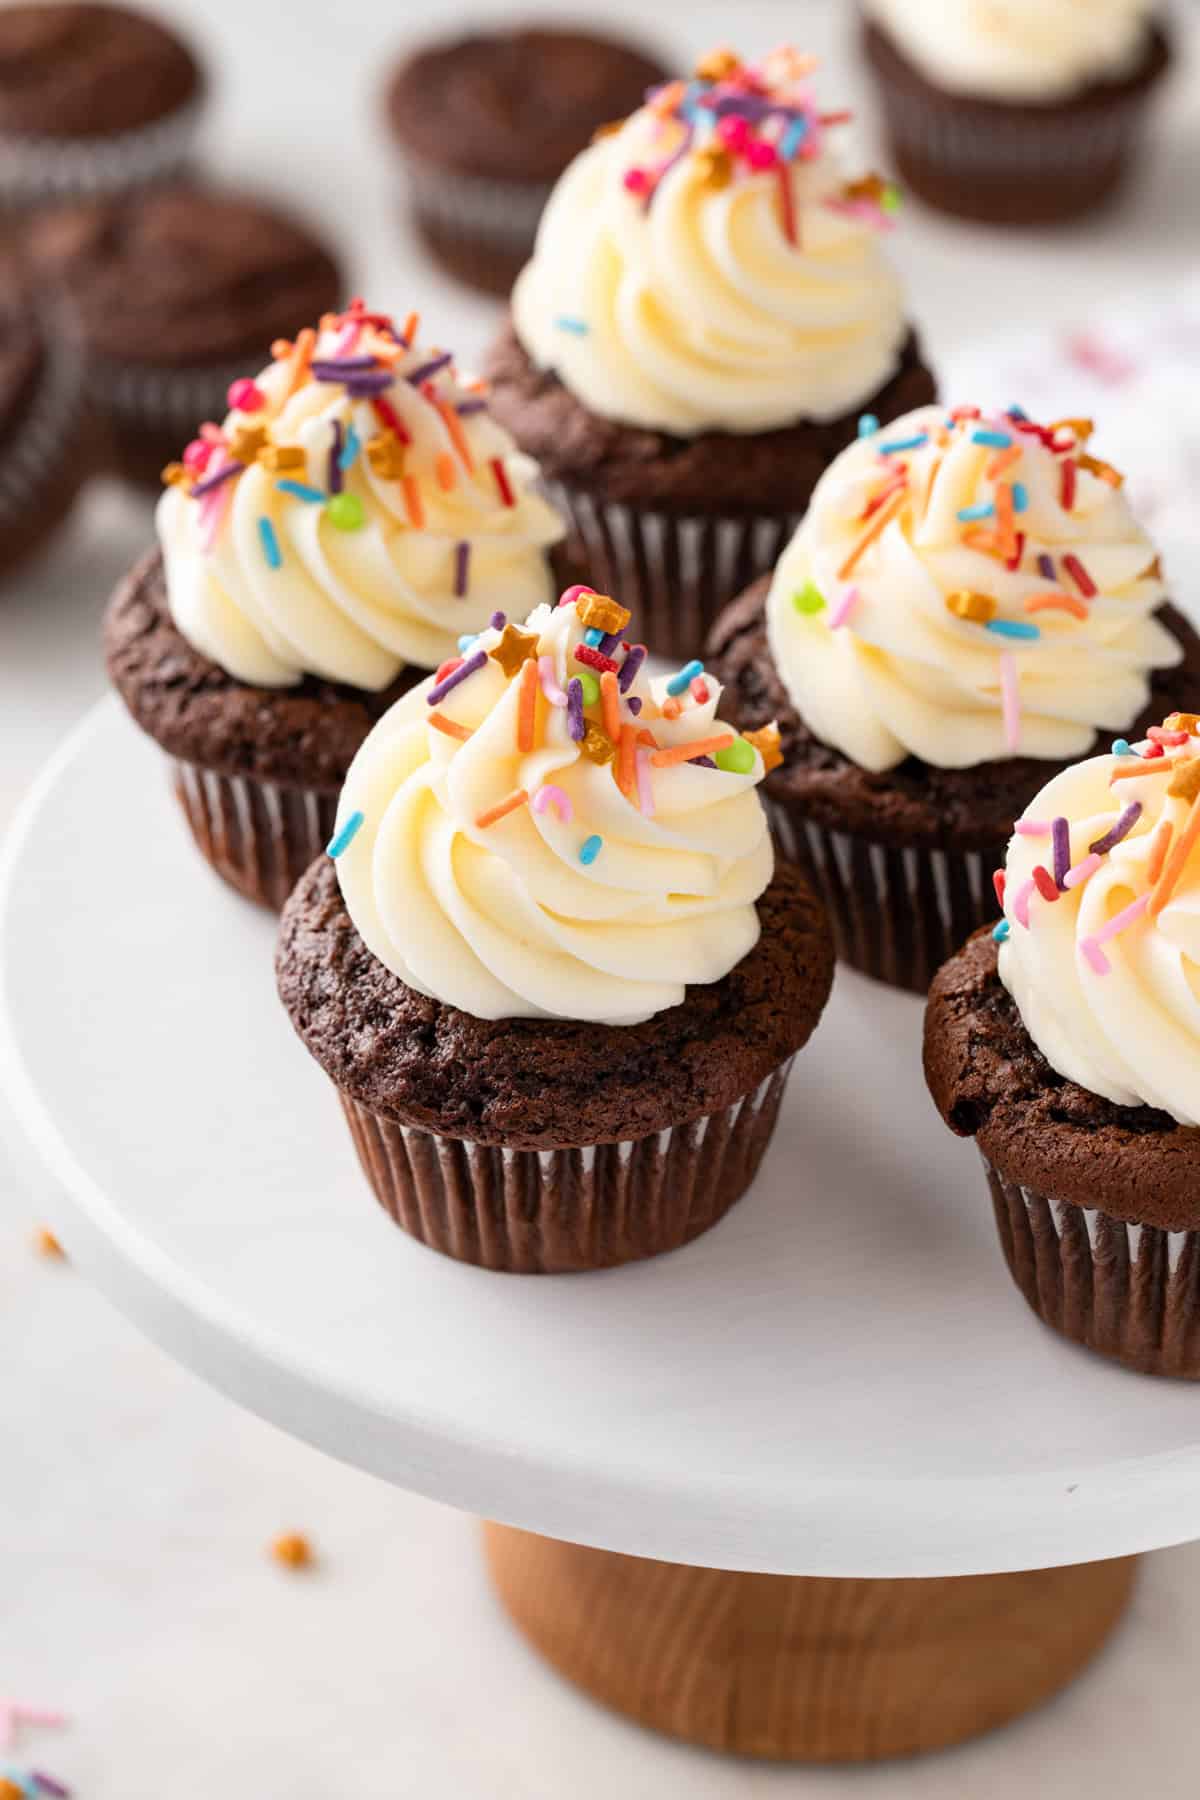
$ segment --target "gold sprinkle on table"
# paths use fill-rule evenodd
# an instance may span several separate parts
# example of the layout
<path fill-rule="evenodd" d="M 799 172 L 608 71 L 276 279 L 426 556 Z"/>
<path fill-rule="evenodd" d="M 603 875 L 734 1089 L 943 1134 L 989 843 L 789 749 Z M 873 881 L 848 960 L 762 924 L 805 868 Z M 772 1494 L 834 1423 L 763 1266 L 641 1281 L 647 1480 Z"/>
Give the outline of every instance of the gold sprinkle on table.
<path fill-rule="evenodd" d="M 313 1565 L 315 1558 L 311 1543 L 304 1535 L 297 1533 L 289 1533 L 278 1536 L 271 1544 L 270 1552 L 275 1561 L 292 1570 L 300 1570 L 309 1568 Z"/>

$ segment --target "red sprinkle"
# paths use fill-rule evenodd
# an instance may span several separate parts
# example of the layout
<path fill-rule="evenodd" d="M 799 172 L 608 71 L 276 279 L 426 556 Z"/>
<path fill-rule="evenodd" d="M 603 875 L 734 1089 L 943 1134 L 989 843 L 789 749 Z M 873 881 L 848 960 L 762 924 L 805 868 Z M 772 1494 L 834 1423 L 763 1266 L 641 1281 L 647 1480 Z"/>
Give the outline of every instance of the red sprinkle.
<path fill-rule="evenodd" d="M 1064 511 L 1070 512 L 1073 508 L 1075 499 L 1077 465 L 1074 459 L 1070 458 L 1061 465 L 1060 503 Z"/>
<path fill-rule="evenodd" d="M 377 395 L 372 398 L 373 409 L 382 424 L 394 433 L 403 444 L 411 444 L 412 439 L 410 434 L 392 405 L 385 397 Z"/>
<path fill-rule="evenodd" d="M 618 663 L 591 646 L 580 644 L 575 651 L 575 660 L 601 672 L 617 672 L 619 668 Z"/>
<path fill-rule="evenodd" d="M 502 460 L 498 458 L 493 458 L 490 463 L 504 505 L 511 508 L 517 504 L 505 469 Z"/>
<path fill-rule="evenodd" d="M 981 409 L 974 405 L 962 405 L 951 409 L 950 417 L 957 421 L 977 419 L 981 418 Z"/>
<path fill-rule="evenodd" d="M 1006 889 L 1006 872 L 1003 868 L 993 871 L 993 883 L 998 904 L 1003 908 Z"/>
<path fill-rule="evenodd" d="M 1036 865 L 1032 872 L 1032 877 L 1039 894 L 1048 901 L 1056 901 L 1061 897 L 1052 875 L 1041 865 Z"/>
<path fill-rule="evenodd" d="M 692 695 L 698 703 L 703 704 L 709 700 L 709 688 L 702 677 L 695 677 L 690 685 Z M 1186 741 L 1185 738 L 1179 741 Z"/>
<path fill-rule="evenodd" d="M 435 671 L 434 686 L 438 684 L 450 673 L 462 666 L 463 659 L 460 655 L 446 661 Z"/>
<path fill-rule="evenodd" d="M 1018 531 L 1015 535 L 1015 549 L 1012 555 L 1005 560 L 1005 568 L 1010 571 L 1016 571 L 1020 567 L 1024 553 L 1026 541 L 1026 534 Z"/>
<path fill-rule="evenodd" d="M 1177 747 L 1188 742 L 1189 734 L 1184 732 L 1168 732 L 1163 727 L 1153 726 L 1148 729 L 1146 734 L 1149 739 L 1164 746 Z"/>
<path fill-rule="evenodd" d="M 1061 558 L 1063 566 L 1071 576 L 1085 598 L 1092 598 L 1097 594 L 1098 589 L 1085 568 L 1075 555 L 1068 553 Z"/>
<path fill-rule="evenodd" d="M 1159 741 L 1152 741 L 1143 755 L 1143 760 L 1154 760 L 1163 757 L 1165 753 L 1164 745 Z"/>

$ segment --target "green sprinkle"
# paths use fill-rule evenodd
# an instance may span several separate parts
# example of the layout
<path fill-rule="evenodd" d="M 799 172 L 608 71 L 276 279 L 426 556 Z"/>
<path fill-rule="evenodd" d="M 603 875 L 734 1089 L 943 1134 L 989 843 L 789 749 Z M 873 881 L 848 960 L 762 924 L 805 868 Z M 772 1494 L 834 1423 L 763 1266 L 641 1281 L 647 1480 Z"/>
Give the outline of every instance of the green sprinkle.
<path fill-rule="evenodd" d="M 361 498 L 356 494 L 349 492 L 341 492 L 330 497 L 326 506 L 326 513 L 331 523 L 341 531 L 354 531 L 362 528 L 365 522 L 365 510 Z"/>
<path fill-rule="evenodd" d="M 748 774 L 753 770 L 756 760 L 756 753 L 752 745 L 740 737 L 727 747 L 716 751 L 714 757 L 718 769 L 739 774 Z"/>
<path fill-rule="evenodd" d="M 814 615 L 826 609 L 825 598 L 810 578 L 803 588 L 793 594 L 793 604 L 798 612 L 804 615 Z"/>
<path fill-rule="evenodd" d="M 584 706 L 599 702 L 601 692 L 599 680 L 591 671 L 582 670 L 577 677 L 581 686 Z"/>
<path fill-rule="evenodd" d="M 902 203 L 902 195 L 900 190 L 896 185 L 888 183 L 885 187 L 880 198 L 880 206 L 882 211 L 888 214 L 894 214 L 900 211 Z"/>

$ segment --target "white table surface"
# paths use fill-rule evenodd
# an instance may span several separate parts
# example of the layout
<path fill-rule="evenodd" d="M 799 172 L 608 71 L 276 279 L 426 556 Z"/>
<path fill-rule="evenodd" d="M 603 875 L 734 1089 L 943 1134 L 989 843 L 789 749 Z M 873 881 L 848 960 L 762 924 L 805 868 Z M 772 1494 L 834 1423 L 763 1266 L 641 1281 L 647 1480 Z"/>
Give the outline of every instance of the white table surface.
<path fill-rule="evenodd" d="M 64 1267 L 34 1257 L 27 1236 L 39 1213 L 38 1182 L 0 1161 L 0 1678 L 0 1695 L 67 1708 L 72 1727 L 27 1735 L 18 1758 L 69 1780 L 82 1800 L 251 1800 L 401 1800 L 607 1800 L 878 1793 L 900 1800 L 980 1800 L 1032 1791 L 1042 1800 L 1123 1799 L 1135 1784 L 1166 1800 L 1195 1794 L 1194 1646 L 1200 1622 L 1200 1547 L 1150 1558 L 1130 1622 L 1093 1671 L 1054 1706 L 1000 1735 L 916 1766 L 849 1773 L 757 1769 L 693 1754 L 610 1719 L 556 1680 L 511 1634 L 488 1597 L 469 1520 L 341 1467 L 237 1410 L 167 1362 Z M 268 187 L 297 199 L 342 236 L 359 287 L 400 309 L 422 304 L 439 337 L 469 353 L 486 341 L 492 310 L 442 287 L 398 227 L 369 104 L 385 52 L 420 20 L 423 8 L 368 0 L 295 0 L 282 25 L 274 0 L 159 1 L 207 46 L 222 76 L 207 142 L 213 166 L 234 179 L 254 167 Z M 1185 66 L 1162 113 L 1160 146 L 1147 180 L 1108 221 L 1039 239 L 1005 238 L 909 212 L 894 245 L 933 354 L 1027 323 L 1063 326 L 1136 290 L 1168 294 L 1197 268 L 1200 84 L 1194 30 Z M 0 597 L 0 826 L 49 748 L 103 686 L 95 635 L 106 590 L 146 538 L 149 510 L 99 486 L 51 554 Z M 660 34 L 690 54 L 728 36 L 731 16 L 747 45 L 800 36 L 827 56 L 831 90 L 854 90 L 843 46 L 849 6 L 763 2 L 659 11 Z M 290 1578 L 263 1557 L 265 1542 L 288 1527 L 309 1531 L 325 1554 L 320 1574 Z M 645 18 L 646 8 L 607 0 L 607 17 Z"/>

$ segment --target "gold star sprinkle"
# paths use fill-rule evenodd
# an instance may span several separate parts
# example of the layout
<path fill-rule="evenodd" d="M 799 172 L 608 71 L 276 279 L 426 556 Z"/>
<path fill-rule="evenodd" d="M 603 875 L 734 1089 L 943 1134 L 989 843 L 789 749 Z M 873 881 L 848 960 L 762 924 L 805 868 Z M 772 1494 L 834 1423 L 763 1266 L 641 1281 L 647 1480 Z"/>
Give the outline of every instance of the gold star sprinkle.
<path fill-rule="evenodd" d="M 161 480 L 166 486 L 186 485 L 190 486 L 192 478 L 190 472 L 182 462 L 174 461 L 167 464 L 161 472 Z"/>
<path fill-rule="evenodd" d="M 299 446 L 271 444 L 267 443 L 258 451 L 257 459 L 262 466 L 274 473 L 285 473 L 303 469 L 306 465 L 305 451 Z"/>
<path fill-rule="evenodd" d="M 695 78 L 702 81 L 721 82 L 741 67 L 740 59 L 730 47 L 719 47 L 707 53 L 698 60 L 694 70 Z"/>
<path fill-rule="evenodd" d="M 497 644 L 488 653 L 501 667 L 507 677 L 511 680 L 527 660 L 537 654 L 539 639 L 538 634 L 523 631 L 513 623 L 507 623 Z"/>
<path fill-rule="evenodd" d="M 765 773 L 769 773 L 783 762 L 778 725 L 774 721 L 755 731 L 747 731 L 742 734 L 744 740 L 757 750 L 762 759 Z"/>
<path fill-rule="evenodd" d="M 1200 796 L 1200 757 L 1191 757 L 1179 764 L 1167 790 L 1169 797 L 1185 799 L 1191 801 Z"/>
<path fill-rule="evenodd" d="M 1200 732 L 1200 715 L 1188 712 L 1174 712 L 1164 720 L 1164 728 L 1168 733 L 1181 732 L 1186 732 L 1190 735 L 1195 735 Z"/>
<path fill-rule="evenodd" d="M 881 204 L 889 184 L 877 173 L 872 172 L 861 178 L 847 184 L 843 190 L 843 197 L 849 202 L 869 202 L 877 205 Z"/>
<path fill-rule="evenodd" d="M 1056 436 L 1060 430 L 1068 430 L 1072 432 L 1078 442 L 1085 443 L 1095 431 L 1094 421 L 1088 418 L 1065 418 L 1057 421 L 1047 428 Z"/>
<path fill-rule="evenodd" d="M 229 451 L 233 459 L 244 464 L 251 464 L 266 446 L 268 441 L 266 427 L 260 425 L 251 427 L 239 427 L 232 435 L 229 441 Z"/>
<path fill-rule="evenodd" d="M 382 480 L 400 480 L 404 472 L 404 447 L 394 432 L 386 429 L 369 439 L 366 446 L 366 453 L 370 469 Z"/>
<path fill-rule="evenodd" d="M 987 624 L 994 618 L 996 613 L 996 601 L 990 596 L 968 590 L 957 590 L 946 596 L 945 603 L 947 610 L 954 616 L 967 621 Z"/>
<path fill-rule="evenodd" d="M 594 593 L 582 597 L 577 604 L 577 617 L 586 629 L 597 629 L 607 634 L 622 633 L 628 625 L 632 616 L 630 610 L 620 605 L 607 595 Z"/>
<path fill-rule="evenodd" d="M 585 734 L 580 743 L 580 749 L 587 758 L 596 764 L 603 765 L 612 761 L 615 754 L 615 746 L 605 733 L 592 723 L 587 723 Z"/>
<path fill-rule="evenodd" d="M 619 132 L 627 121 L 623 118 L 602 124 L 594 129 L 592 133 L 591 142 L 596 143 Z"/>
<path fill-rule="evenodd" d="M 732 176 L 732 163 L 729 153 L 721 146 L 707 145 L 694 153 L 701 180 L 707 185 L 720 190 L 728 184 Z"/>

